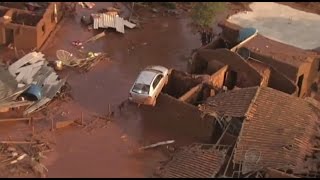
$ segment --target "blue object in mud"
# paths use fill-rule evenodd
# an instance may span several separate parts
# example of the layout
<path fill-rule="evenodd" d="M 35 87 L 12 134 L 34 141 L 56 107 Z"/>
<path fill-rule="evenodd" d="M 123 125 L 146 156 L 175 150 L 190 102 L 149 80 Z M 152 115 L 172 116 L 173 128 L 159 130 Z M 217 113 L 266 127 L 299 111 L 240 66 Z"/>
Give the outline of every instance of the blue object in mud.
<path fill-rule="evenodd" d="M 24 94 L 31 95 L 35 97 L 36 97 L 37 100 L 40 100 L 42 97 L 42 88 L 37 85 L 33 84 L 32 84 Z"/>
<path fill-rule="evenodd" d="M 238 43 L 239 43 L 245 40 L 255 34 L 257 31 L 255 28 L 242 28 L 241 30 L 240 28 L 238 39 Z"/>

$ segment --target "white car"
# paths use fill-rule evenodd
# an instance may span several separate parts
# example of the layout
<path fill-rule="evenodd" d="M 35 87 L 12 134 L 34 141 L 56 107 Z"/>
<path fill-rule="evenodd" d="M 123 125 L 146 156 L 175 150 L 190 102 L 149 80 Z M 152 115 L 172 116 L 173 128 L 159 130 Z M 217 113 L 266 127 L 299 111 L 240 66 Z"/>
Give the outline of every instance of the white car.
<path fill-rule="evenodd" d="M 129 100 L 138 104 L 150 105 L 155 106 L 156 104 L 156 100 L 161 91 L 163 87 L 167 84 L 169 75 L 169 71 L 167 68 L 160 66 L 149 66 L 142 71 L 141 71 L 139 75 L 131 89 L 129 93 Z"/>

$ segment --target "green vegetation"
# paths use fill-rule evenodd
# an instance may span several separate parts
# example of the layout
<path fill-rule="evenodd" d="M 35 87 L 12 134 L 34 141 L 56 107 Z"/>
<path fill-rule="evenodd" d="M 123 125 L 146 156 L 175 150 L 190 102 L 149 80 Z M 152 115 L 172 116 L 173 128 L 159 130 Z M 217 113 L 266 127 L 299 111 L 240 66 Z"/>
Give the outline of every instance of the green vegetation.
<path fill-rule="evenodd" d="M 174 2 L 161 2 L 161 6 L 162 5 L 167 8 L 170 9 L 176 9 L 176 3 Z"/>
<path fill-rule="evenodd" d="M 199 30 L 204 29 L 206 29 L 212 26 L 213 22 L 214 24 L 216 14 L 225 10 L 225 2 L 197 2 L 199 3 L 194 3 L 194 4 L 191 10 L 192 25 Z"/>

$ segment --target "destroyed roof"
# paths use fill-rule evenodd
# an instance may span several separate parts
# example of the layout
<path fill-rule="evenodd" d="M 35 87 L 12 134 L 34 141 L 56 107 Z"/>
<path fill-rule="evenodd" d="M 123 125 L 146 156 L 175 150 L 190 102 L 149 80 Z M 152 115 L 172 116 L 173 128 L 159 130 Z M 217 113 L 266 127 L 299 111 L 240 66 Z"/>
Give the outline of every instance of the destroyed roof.
<path fill-rule="evenodd" d="M 223 147 L 221 146 L 217 148 L 213 145 L 194 144 L 184 148 L 179 152 L 174 155 L 172 160 L 171 160 L 159 171 L 158 175 L 163 178 L 208 178 L 215 177 L 224 163 L 227 150 L 227 148 L 222 148 L 221 150 L 217 149 Z M 208 148 L 204 147 L 206 146 L 211 146 Z"/>
<path fill-rule="evenodd" d="M 7 97 L 12 95 L 17 88 L 18 87 L 18 83 L 16 82 L 14 78 L 4 67 L 0 67 L 0 100 L 1 100 Z"/>
<path fill-rule="evenodd" d="M 231 115 L 244 115 L 245 117 L 236 147 L 233 161 L 238 164 L 242 164 L 243 169 L 248 167 L 249 156 L 258 158 L 254 164 L 255 168 L 269 167 L 277 169 L 282 168 L 288 168 L 295 171 L 300 170 L 304 167 L 304 158 L 312 153 L 312 147 L 311 140 L 315 135 L 319 117 L 318 116 L 319 110 L 303 99 L 286 94 L 268 87 L 256 87 L 252 88 L 246 88 L 227 92 L 219 96 L 212 97 L 208 102 L 215 102 L 216 111 L 224 111 Z M 217 104 L 224 107 L 218 107 Z M 252 104 L 248 105 L 249 101 Z M 245 107 L 248 111 L 245 112 Z"/>
<path fill-rule="evenodd" d="M 257 89 L 256 87 L 249 87 L 251 88 L 247 88 L 230 91 L 223 93 L 218 94 L 215 96 L 210 97 L 207 99 L 205 104 L 201 105 L 201 110 L 209 114 L 213 112 L 217 113 L 220 115 L 235 117 L 244 117 L 256 93 Z"/>
<path fill-rule="evenodd" d="M 314 58 L 318 55 L 316 53 L 311 51 L 305 50 L 289 45 L 273 40 L 270 39 L 259 34 L 258 35 L 243 45 L 242 47 L 249 49 L 250 51 L 264 56 L 271 57 L 273 60 L 281 62 L 290 65 L 294 67 L 300 67 L 302 64 L 310 62 L 310 59 Z"/>

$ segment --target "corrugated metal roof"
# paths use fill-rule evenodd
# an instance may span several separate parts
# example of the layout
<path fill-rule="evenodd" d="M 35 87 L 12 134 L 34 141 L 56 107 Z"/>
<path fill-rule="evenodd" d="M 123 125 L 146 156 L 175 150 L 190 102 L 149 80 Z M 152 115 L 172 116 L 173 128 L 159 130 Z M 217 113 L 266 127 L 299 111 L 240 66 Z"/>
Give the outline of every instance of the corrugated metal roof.
<path fill-rule="evenodd" d="M 125 20 L 117 15 L 111 14 L 113 15 L 107 14 L 102 13 L 100 14 L 93 14 L 92 16 L 94 20 L 93 27 L 94 29 L 105 28 L 114 28 L 119 32 L 124 33 L 124 26 L 126 26 L 130 28 L 134 28 L 136 25 L 126 20 Z"/>
<path fill-rule="evenodd" d="M 14 78 L 5 68 L 1 67 L 0 68 L 0 100 L 1 100 L 7 97 L 12 95 L 17 88 L 18 83 L 16 82 Z"/>

